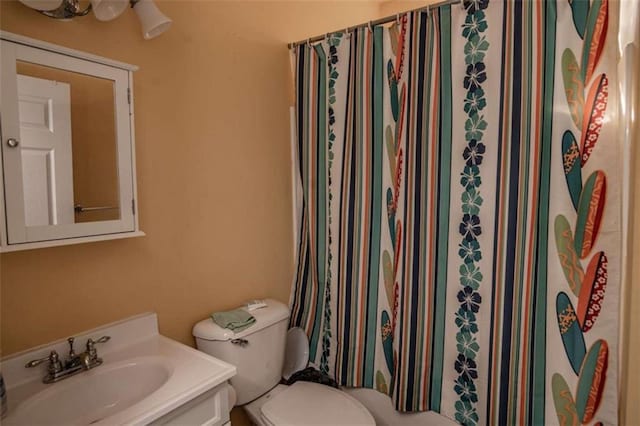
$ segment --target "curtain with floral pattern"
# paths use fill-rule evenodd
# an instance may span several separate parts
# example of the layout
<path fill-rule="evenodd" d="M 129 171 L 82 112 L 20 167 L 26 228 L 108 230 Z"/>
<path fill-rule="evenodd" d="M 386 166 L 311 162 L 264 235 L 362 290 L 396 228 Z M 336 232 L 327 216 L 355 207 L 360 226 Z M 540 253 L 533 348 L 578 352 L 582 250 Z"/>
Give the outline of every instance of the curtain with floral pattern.
<path fill-rule="evenodd" d="M 620 272 L 621 150 L 615 123 L 617 99 L 614 5 L 605 0 L 510 1 L 466 0 L 459 4 L 405 14 L 391 24 L 328 35 L 321 43 L 296 47 L 296 132 L 303 197 L 298 265 L 291 297 L 291 326 L 302 327 L 310 338 L 310 362 L 344 386 L 369 387 L 389 395 L 398 411 L 434 410 L 462 424 L 613 424 L 617 422 L 617 345 Z"/>

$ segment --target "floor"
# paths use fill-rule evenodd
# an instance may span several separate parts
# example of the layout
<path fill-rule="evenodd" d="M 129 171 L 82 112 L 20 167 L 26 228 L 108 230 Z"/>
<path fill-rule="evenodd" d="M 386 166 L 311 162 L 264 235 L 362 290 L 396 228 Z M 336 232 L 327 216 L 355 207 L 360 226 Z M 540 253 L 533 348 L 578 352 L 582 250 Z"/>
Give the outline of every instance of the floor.
<path fill-rule="evenodd" d="M 248 416 L 245 412 L 241 407 L 234 407 L 231 412 L 231 424 L 234 426 L 251 426 L 252 424 Z"/>

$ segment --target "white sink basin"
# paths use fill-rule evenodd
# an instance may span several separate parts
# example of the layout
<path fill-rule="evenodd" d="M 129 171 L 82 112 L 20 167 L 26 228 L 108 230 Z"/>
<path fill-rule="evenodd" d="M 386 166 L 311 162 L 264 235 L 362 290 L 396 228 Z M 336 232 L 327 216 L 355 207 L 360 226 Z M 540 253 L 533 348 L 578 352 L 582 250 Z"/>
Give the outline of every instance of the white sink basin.
<path fill-rule="evenodd" d="M 167 382 L 173 371 L 172 367 L 160 357 L 143 357 L 106 366 L 102 366 L 60 382 L 28 398 L 17 407 L 11 423 L 39 425 L 67 425 L 92 424 L 121 411 L 148 397 Z"/>
<path fill-rule="evenodd" d="M 47 374 L 47 365 L 43 364 L 35 368 L 24 368 L 28 361 L 45 357 L 54 349 L 65 358 L 69 348 L 65 338 L 31 350 L 16 354 L 2 360 L 1 368 L 7 388 L 8 412 L 1 422 L 2 426 L 27 425 L 145 425 L 178 411 L 186 404 L 213 389 L 222 385 L 235 374 L 235 367 L 158 334 L 156 314 L 144 314 L 133 318 L 86 332 L 76 336 L 76 341 L 83 343 L 90 337 L 95 339 L 104 335 L 112 336 L 109 341 L 97 347 L 98 355 L 104 360 L 102 365 L 52 384 L 44 384 L 42 379 Z M 228 420 L 228 411 L 223 414 Z M 224 403 L 226 408 L 226 390 Z"/>

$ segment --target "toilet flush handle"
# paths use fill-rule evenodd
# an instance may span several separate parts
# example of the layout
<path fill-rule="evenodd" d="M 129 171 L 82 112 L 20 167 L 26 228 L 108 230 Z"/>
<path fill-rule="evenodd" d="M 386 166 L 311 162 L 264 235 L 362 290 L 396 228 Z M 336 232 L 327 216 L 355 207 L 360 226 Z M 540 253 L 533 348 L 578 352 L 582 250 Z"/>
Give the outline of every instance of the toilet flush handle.
<path fill-rule="evenodd" d="M 239 339 L 232 339 L 231 342 L 232 344 L 239 345 L 242 347 L 244 347 L 249 344 L 248 340 L 241 338 L 237 338 Z"/>

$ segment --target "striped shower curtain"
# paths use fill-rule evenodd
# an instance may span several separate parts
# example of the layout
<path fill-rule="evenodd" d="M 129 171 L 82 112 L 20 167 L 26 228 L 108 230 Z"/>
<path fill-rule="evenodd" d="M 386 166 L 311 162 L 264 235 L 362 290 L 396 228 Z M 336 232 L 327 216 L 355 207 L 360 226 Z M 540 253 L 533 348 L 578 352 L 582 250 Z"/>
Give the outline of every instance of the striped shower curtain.
<path fill-rule="evenodd" d="M 296 132 L 303 205 L 300 223 L 299 259 L 291 299 L 291 326 L 300 326 L 309 334 L 311 363 L 345 386 L 373 388 L 391 397 L 397 411 L 434 410 L 462 424 L 617 424 L 617 342 L 621 248 L 620 215 L 621 152 L 615 121 L 617 117 L 615 27 L 616 5 L 605 0 L 510 1 L 466 0 L 461 4 L 406 14 L 393 24 L 328 35 L 321 43 L 296 47 Z"/>

